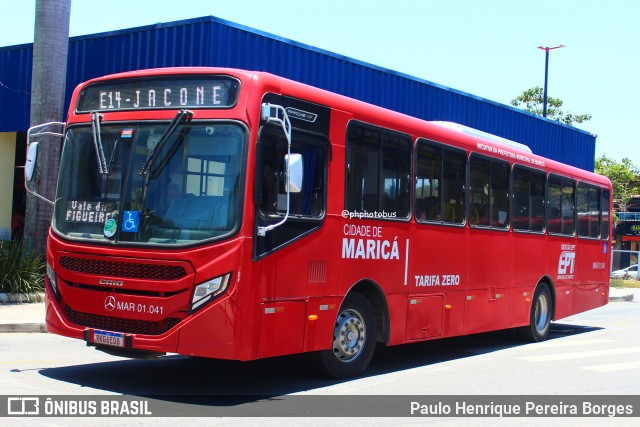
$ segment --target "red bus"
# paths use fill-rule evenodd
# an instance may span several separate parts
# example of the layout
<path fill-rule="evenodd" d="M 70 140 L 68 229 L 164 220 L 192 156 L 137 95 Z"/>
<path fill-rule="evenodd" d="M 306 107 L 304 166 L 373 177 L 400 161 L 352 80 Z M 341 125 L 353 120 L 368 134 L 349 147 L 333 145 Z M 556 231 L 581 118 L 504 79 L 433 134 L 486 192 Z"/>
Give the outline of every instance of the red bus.
<path fill-rule="evenodd" d="M 524 146 L 453 124 L 424 121 L 262 72 L 215 68 L 168 68 L 121 73 L 91 80 L 76 87 L 64 131 L 64 143 L 47 251 L 46 320 L 49 332 L 79 339 L 107 352 L 146 356 L 167 353 L 245 361 L 308 351 L 331 376 L 343 377 L 361 374 L 370 362 L 376 344 L 395 345 L 515 327 L 527 341 L 545 340 L 551 321 L 607 304 L 611 242 L 611 185 L 607 178 L 532 154 Z M 30 130 L 28 163 L 37 161 L 37 135 L 47 126 Z M 27 186 L 33 190 L 38 176 L 27 166 Z"/>

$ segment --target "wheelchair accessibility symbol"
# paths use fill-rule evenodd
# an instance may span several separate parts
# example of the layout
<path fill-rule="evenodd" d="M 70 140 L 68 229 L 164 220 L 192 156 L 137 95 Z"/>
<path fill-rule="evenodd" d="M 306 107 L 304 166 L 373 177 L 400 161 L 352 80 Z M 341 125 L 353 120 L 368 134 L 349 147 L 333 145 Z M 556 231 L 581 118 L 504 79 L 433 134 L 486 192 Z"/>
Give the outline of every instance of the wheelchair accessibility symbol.
<path fill-rule="evenodd" d="M 122 223 L 122 232 L 137 232 L 139 227 L 140 212 L 136 211 L 124 211 Z"/>

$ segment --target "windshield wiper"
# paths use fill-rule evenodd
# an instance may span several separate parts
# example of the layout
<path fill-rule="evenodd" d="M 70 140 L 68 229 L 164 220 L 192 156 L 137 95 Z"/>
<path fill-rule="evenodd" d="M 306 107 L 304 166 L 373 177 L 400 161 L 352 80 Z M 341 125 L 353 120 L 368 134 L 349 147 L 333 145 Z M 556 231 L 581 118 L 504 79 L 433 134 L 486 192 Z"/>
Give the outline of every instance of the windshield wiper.
<path fill-rule="evenodd" d="M 100 123 L 103 116 L 96 112 L 92 112 L 91 114 L 92 130 L 94 146 L 97 157 L 99 171 L 101 175 L 106 175 L 108 172 L 104 151 L 103 145 L 101 139 L 101 134 Z"/>
<path fill-rule="evenodd" d="M 157 158 L 162 149 L 180 123 L 185 120 L 190 120 L 193 114 L 191 111 L 182 108 L 176 115 L 167 128 L 155 146 L 150 151 L 146 161 L 139 174 L 146 177 L 148 174 L 152 164 Z"/>

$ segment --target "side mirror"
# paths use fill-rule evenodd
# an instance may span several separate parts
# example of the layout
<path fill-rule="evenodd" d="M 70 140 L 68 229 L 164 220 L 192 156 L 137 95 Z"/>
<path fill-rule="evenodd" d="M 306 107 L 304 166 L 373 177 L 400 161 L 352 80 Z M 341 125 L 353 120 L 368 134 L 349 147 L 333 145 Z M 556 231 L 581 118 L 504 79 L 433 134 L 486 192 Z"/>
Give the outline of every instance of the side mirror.
<path fill-rule="evenodd" d="M 32 181 L 37 159 L 38 142 L 33 142 L 29 147 L 27 153 L 24 174 L 25 172 L 25 178 L 28 182 Z"/>
<path fill-rule="evenodd" d="M 30 194 L 52 205 L 54 202 L 39 194 L 38 191 L 38 177 L 36 172 L 37 164 L 38 142 L 34 141 L 35 137 L 45 136 L 45 135 L 63 138 L 64 134 L 65 123 L 59 122 L 50 122 L 39 125 L 33 126 L 27 131 L 27 151 L 24 174 L 25 186 L 26 191 Z M 53 132 L 52 127 L 62 127 L 62 132 Z"/>
<path fill-rule="evenodd" d="M 302 154 L 296 153 L 293 153 L 285 155 L 285 165 L 288 164 L 289 174 L 287 178 L 285 190 L 294 193 L 298 193 L 302 191 L 302 187 L 304 172 L 303 162 L 303 158 Z"/>

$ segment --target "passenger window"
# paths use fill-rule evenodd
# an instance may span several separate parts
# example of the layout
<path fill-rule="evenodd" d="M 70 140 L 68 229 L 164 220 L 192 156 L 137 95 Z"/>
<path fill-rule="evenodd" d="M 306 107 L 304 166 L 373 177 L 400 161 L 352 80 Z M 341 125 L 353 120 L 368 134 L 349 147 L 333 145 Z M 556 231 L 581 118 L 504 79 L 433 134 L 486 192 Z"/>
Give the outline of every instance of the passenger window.
<path fill-rule="evenodd" d="M 552 234 L 573 235 L 575 231 L 574 220 L 575 194 L 575 183 L 571 180 L 558 176 L 550 175 L 548 180 L 547 189 L 547 198 L 548 202 L 547 215 L 547 231 Z"/>
<path fill-rule="evenodd" d="M 578 185 L 577 199 L 578 207 L 578 234 L 580 237 L 593 238 L 598 238 L 600 234 L 600 190 L 582 183 Z"/>
<path fill-rule="evenodd" d="M 353 123 L 348 126 L 347 151 L 348 155 L 347 168 L 347 191 L 345 197 L 345 206 L 347 211 L 356 214 L 361 214 L 360 218 L 385 219 L 396 218 L 405 219 L 409 217 L 410 209 L 410 188 L 411 140 L 408 136 L 388 130 L 358 123 Z"/>
<path fill-rule="evenodd" d="M 453 224 L 464 224 L 465 218 L 465 201 L 464 192 L 466 164 L 466 155 L 464 151 L 445 147 L 425 140 L 417 140 L 417 160 L 415 200 L 416 221 L 421 222 L 426 221 Z"/>
<path fill-rule="evenodd" d="M 602 189 L 602 201 L 601 205 L 602 219 L 602 240 L 608 240 L 610 232 L 610 191 L 607 189 Z"/>
<path fill-rule="evenodd" d="M 506 229 L 509 224 L 509 206 L 508 197 L 509 175 L 509 166 L 507 162 L 491 159 L 478 155 L 472 154 L 470 162 L 470 220 L 472 226 L 488 227 Z"/>
<path fill-rule="evenodd" d="M 513 170 L 513 194 L 512 217 L 511 223 L 514 230 L 525 231 L 543 232 L 545 218 L 544 214 L 545 198 L 545 173 L 529 169 L 519 166 L 515 166 Z"/>

